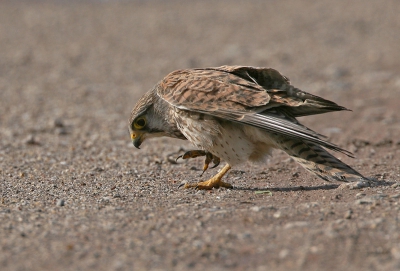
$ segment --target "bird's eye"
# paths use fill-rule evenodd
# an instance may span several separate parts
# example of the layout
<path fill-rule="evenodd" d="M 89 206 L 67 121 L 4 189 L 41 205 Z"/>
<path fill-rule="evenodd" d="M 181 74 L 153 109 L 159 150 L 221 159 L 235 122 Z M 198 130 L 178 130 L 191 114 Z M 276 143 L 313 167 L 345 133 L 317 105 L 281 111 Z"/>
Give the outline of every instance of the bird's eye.
<path fill-rule="evenodd" d="M 143 117 L 141 117 L 137 119 L 134 123 L 134 128 L 137 129 L 143 129 L 145 127 L 146 123 L 146 119 Z"/>

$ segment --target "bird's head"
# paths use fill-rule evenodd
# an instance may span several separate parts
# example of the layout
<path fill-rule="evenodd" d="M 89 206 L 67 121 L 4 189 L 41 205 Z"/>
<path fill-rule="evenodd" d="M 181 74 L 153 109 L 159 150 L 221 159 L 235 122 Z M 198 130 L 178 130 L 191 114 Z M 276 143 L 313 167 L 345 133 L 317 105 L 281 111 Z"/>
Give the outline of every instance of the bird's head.
<path fill-rule="evenodd" d="M 136 104 L 131 113 L 131 116 L 129 120 L 129 130 L 131 139 L 133 144 L 136 148 L 140 148 L 140 146 L 144 141 L 146 139 L 154 137 L 158 137 L 167 135 L 164 130 L 166 126 L 167 128 L 165 117 L 160 110 L 161 105 L 160 104 L 160 100 L 153 90 L 146 93 Z"/>

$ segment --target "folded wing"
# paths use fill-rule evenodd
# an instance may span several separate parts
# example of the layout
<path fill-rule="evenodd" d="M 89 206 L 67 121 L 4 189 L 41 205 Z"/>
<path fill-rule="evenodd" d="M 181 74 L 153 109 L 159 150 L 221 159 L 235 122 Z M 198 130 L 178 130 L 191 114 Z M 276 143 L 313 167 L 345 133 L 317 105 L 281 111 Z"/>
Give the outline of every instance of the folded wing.
<path fill-rule="evenodd" d="M 327 141 L 320 139 L 321 135 L 300 124 L 294 117 L 324 113 L 332 111 L 347 110 L 335 103 L 300 90 L 290 85 L 289 79 L 273 69 L 237 66 L 223 66 L 216 68 L 181 70 L 175 71 L 164 78 L 157 87 L 157 94 L 163 99 L 172 105 L 183 110 L 188 110 L 211 115 L 219 118 L 254 126 L 276 134 L 280 134 L 318 144 L 330 149 L 352 156 L 351 153 Z"/>

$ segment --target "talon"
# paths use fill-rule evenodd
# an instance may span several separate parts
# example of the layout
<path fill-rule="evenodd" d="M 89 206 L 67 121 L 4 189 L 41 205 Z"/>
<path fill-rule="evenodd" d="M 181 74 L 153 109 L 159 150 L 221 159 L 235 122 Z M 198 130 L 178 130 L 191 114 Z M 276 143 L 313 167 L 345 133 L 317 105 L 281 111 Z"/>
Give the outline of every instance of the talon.
<path fill-rule="evenodd" d="M 183 160 L 183 155 L 178 156 L 175 160 L 177 163 L 178 159 L 182 158 Z"/>
<path fill-rule="evenodd" d="M 210 163 L 213 159 L 214 156 L 209 152 L 207 152 L 206 155 L 206 157 L 203 168 L 203 171 L 200 176 L 201 177 L 208 168 Z"/>
<path fill-rule="evenodd" d="M 200 156 L 206 156 L 205 163 L 204 161 L 203 171 L 200 175 L 200 178 L 208 168 L 210 163 L 213 162 L 214 165 L 210 168 L 214 168 L 217 167 L 220 163 L 220 158 L 216 156 L 209 152 L 202 150 L 192 150 L 186 152 L 182 155 L 178 156 L 175 161 L 177 162 L 179 158 L 183 159 L 196 158 Z"/>
<path fill-rule="evenodd" d="M 186 152 L 182 155 L 179 156 L 175 159 L 178 160 L 180 158 L 184 159 L 195 158 L 197 157 L 206 155 L 206 152 L 202 150 L 191 150 Z"/>
<path fill-rule="evenodd" d="M 201 178 L 204 173 L 208 168 L 208 164 L 204 164 L 203 169 L 203 171 L 200 175 Z"/>
<path fill-rule="evenodd" d="M 211 161 L 215 164 L 211 167 L 211 169 L 217 167 L 220 163 L 220 158 L 216 156 L 213 156 L 213 161 Z"/>
<path fill-rule="evenodd" d="M 231 184 L 221 181 L 222 178 L 231 167 L 228 164 L 223 167 L 220 172 L 219 172 L 213 177 L 207 181 L 196 183 L 188 183 L 184 184 L 184 188 L 189 188 L 200 189 L 209 190 L 213 188 L 225 187 L 226 188 L 234 188 Z"/>

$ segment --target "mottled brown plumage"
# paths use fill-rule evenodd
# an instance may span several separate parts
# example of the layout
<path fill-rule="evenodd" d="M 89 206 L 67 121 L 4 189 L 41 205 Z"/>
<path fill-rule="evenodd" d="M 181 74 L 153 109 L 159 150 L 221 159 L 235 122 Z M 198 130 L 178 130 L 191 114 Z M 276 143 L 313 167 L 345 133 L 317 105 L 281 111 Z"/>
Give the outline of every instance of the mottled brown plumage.
<path fill-rule="evenodd" d="M 166 136 L 189 140 L 201 150 L 192 157 L 196 157 L 200 154 L 207 155 L 205 169 L 211 161 L 219 161 L 219 157 L 228 163 L 221 172 L 207 182 L 187 186 L 207 189 L 220 186 L 231 187 L 230 185 L 221 181 L 222 176 L 233 166 L 249 161 L 262 161 L 274 148 L 283 150 L 291 156 L 307 170 L 326 180 L 350 181 L 367 180 L 362 175 L 327 152 L 324 147 L 351 156 L 349 152 L 323 139 L 319 134 L 300 124 L 295 118 L 298 117 L 347 109 L 335 103 L 297 89 L 291 85 L 289 79 L 273 69 L 237 66 L 224 66 L 215 68 L 179 70 L 172 72 L 141 98 L 132 111 L 129 123 L 131 137 L 135 146 L 139 147 L 147 137 Z M 190 158 L 189 152 L 183 158 Z"/>

